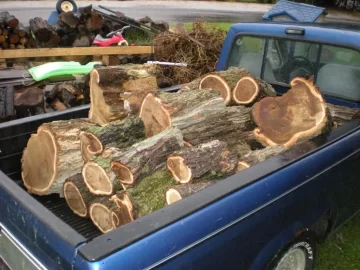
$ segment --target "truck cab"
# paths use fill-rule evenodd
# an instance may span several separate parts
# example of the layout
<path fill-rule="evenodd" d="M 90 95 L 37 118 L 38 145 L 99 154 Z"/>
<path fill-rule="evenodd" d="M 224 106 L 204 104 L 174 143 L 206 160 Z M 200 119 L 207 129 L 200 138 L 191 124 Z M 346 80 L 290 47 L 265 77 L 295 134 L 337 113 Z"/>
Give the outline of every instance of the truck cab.
<path fill-rule="evenodd" d="M 329 102 L 352 107 L 359 107 L 360 93 L 358 89 L 360 81 L 360 55 L 359 51 L 360 39 L 360 27 L 352 25 L 321 23 L 279 22 L 271 22 L 261 23 L 241 23 L 232 26 L 229 31 L 216 69 L 222 70 L 232 66 L 241 66 L 249 70 L 254 76 L 258 76 L 274 86 L 279 94 L 285 93 L 289 87 L 289 81 L 298 76 L 313 76 L 316 83 Z"/>

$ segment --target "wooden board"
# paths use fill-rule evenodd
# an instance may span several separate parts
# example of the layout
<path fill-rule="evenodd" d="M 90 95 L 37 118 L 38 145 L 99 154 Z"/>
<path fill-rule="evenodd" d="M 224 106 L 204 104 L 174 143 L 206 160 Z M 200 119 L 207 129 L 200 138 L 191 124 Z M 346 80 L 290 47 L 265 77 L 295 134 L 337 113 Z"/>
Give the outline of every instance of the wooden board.
<path fill-rule="evenodd" d="M 153 53 L 153 46 L 118 46 L 114 47 L 82 47 L 60 48 L 46 48 L 28 49 L 0 50 L 0 59 L 8 59 L 23 58 L 40 57 L 65 56 L 75 56 L 98 55 L 121 55 L 144 54 L 148 54 Z"/>

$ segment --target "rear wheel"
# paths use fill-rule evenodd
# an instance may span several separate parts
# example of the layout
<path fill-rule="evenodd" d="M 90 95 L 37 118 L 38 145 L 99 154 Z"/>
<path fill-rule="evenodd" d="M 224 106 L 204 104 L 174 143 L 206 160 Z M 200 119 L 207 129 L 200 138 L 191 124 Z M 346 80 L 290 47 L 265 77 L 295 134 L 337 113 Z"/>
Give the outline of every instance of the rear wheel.
<path fill-rule="evenodd" d="M 59 0 L 56 5 L 56 10 L 57 8 L 58 13 L 69 12 L 67 11 L 77 12 L 77 7 L 76 3 L 72 0 Z"/>
<path fill-rule="evenodd" d="M 311 234 L 305 233 L 297 238 L 287 246 L 275 256 L 267 269 L 270 270 L 312 270 L 314 267 L 314 263 L 316 248 L 316 239 Z"/>

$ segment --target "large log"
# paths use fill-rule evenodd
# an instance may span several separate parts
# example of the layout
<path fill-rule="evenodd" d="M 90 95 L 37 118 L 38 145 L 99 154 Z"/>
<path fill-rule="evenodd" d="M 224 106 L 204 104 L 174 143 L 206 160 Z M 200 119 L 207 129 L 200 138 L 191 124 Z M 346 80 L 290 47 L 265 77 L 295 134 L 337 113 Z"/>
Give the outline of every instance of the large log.
<path fill-rule="evenodd" d="M 204 75 L 199 83 L 199 89 L 210 89 L 215 90 L 220 92 L 223 99 L 226 105 L 232 104 L 232 91 L 235 86 L 239 80 L 245 76 L 249 76 L 250 74 L 246 69 L 237 67 L 230 67 L 229 69 L 222 71 L 218 71 Z"/>
<path fill-rule="evenodd" d="M 94 125 L 87 119 L 74 119 L 72 120 L 60 120 L 42 124 L 38 129 L 36 134 L 32 134 L 23 152 L 22 161 L 22 177 L 25 186 L 28 190 L 28 192 L 40 195 L 45 195 L 53 193 L 59 193 L 62 197 L 62 192 L 63 182 L 68 178 L 80 172 L 83 165 L 83 161 L 80 150 L 80 142 L 79 135 L 82 128 Z"/>
<path fill-rule="evenodd" d="M 219 92 L 208 90 L 194 90 L 185 92 L 171 93 L 160 92 L 157 96 L 153 94 L 148 94 L 142 103 L 139 115 L 145 123 L 146 137 L 150 137 L 171 126 L 179 128 L 183 134 L 184 140 L 194 146 L 201 143 L 216 139 L 223 140 L 229 143 L 241 140 L 245 131 L 253 130 L 254 124 L 251 118 L 251 108 L 247 108 L 243 106 L 238 106 L 226 107 Z"/>
<path fill-rule="evenodd" d="M 29 22 L 30 28 L 34 35 L 36 39 L 40 41 L 45 42 L 49 41 L 50 37 L 50 35 L 52 31 L 49 25 L 46 21 L 39 17 L 35 17 L 35 18 L 29 20 Z"/>
<path fill-rule="evenodd" d="M 272 97 L 276 97 L 276 92 L 272 86 L 264 81 L 258 78 L 251 76 L 245 76 L 238 81 L 235 86 L 233 90 L 232 97 L 235 103 L 241 105 L 252 106 L 256 102 L 267 96 Z"/>
<path fill-rule="evenodd" d="M 26 117 L 30 115 L 35 115 L 44 113 L 44 95 L 43 90 L 37 87 L 31 87 L 20 91 L 15 94 L 14 105 L 16 112 L 18 118 Z"/>
<path fill-rule="evenodd" d="M 89 114 L 89 119 L 98 124 L 105 125 L 109 122 L 125 118 L 127 114 L 124 110 L 124 101 L 120 97 L 121 93 L 135 91 L 146 91 L 156 89 L 158 88 L 157 77 L 156 77 L 161 71 L 159 68 L 151 65 L 124 65 L 120 67 L 99 67 L 92 70 L 90 74 L 90 92 L 91 104 Z"/>
<path fill-rule="evenodd" d="M 179 129 L 175 128 L 169 128 L 158 134 L 131 146 L 127 151 L 117 157 L 112 159 L 111 166 L 112 171 L 115 173 L 119 181 L 127 188 L 137 185 L 143 177 L 160 168 L 165 166 L 168 156 L 174 152 L 180 149 L 184 146 L 183 137 Z"/>
<path fill-rule="evenodd" d="M 286 93 L 280 97 L 266 97 L 262 99 L 254 105 L 252 115 L 254 120 L 258 127 L 254 130 L 254 134 L 258 141 L 262 143 L 264 146 L 283 145 L 286 147 L 291 147 L 296 143 L 316 136 L 328 130 L 331 123 L 330 115 L 325 102 L 317 86 L 313 83 L 312 79 L 296 78 L 290 82 L 291 89 Z"/>
<path fill-rule="evenodd" d="M 229 175 L 234 174 L 237 167 L 238 161 L 236 153 L 228 148 L 227 143 L 215 140 L 210 142 L 198 145 L 198 146 L 177 151 L 168 157 L 167 162 L 167 167 L 170 171 L 177 182 L 183 184 L 199 178 L 209 173 L 212 175 L 214 174 L 218 177 L 228 176 Z"/>
<path fill-rule="evenodd" d="M 166 201 L 168 205 L 169 205 L 198 192 L 201 190 L 206 188 L 218 182 L 220 180 L 212 180 L 208 181 L 200 181 L 193 183 L 189 183 L 170 187 L 166 192 L 165 197 L 166 195 Z"/>
<path fill-rule="evenodd" d="M 66 179 L 63 185 L 63 191 L 64 197 L 68 205 L 73 212 L 81 217 L 85 218 L 89 218 L 89 212 L 88 210 L 90 203 L 98 197 L 90 193 L 87 188 L 85 184 L 81 173 L 79 173 Z"/>
<path fill-rule="evenodd" d="M 111 122 L 107 125 L 103 127 L 101 126 L 93 126 L 86 129 L 80 133 L 81 148 L 82 156 L 85 162 L 92 160 L 99 155 L 104 151 L 105 147 L 116 147 L 120 149 L 124 149 L 137 142 L 145 138 L 145 128 L 142 120 L 138 117 L 134 115 L 130 115 L 124 119 Z"/>
<path fill-rule="evenodd" d="M 15 116 L 14 103 L 14 87 L 12 86 L 8 86 L 4 87 L 0 87 L 0 121 L 2 121 L 10 119 L 14 117 Z"/>

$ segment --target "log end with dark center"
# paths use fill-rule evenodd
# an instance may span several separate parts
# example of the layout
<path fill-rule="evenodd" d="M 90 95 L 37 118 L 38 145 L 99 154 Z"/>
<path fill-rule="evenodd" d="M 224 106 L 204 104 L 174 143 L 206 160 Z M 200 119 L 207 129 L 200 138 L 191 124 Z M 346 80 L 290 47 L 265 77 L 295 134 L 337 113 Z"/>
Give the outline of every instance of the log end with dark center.
<path fill-rule="evenodd" d="M 192 174 L 190 168 L 184 164 L 184 160 L 182 157 L 176 156 L 172 156 L 167 159 L 167 167 L 169 171 L 170 171 L 177 182 L 184 183 L 188 183 L 191 179 Z"/>
<path fill-rule="evenodd" d="M 220 92 L 221 97 L 224 99 L 225 104 L 229 104 L 231 101 L 231 90 L 228 84 L 224 79 L 217 75 L 213 74 L 209 74 L 209 75 L 204 76 L 200 82 L 199 87 L 199 89 L 209 89 Z"/>
<path fill-rule="evenodd" d="M 234 101 L 238 104 L 246 105 L 251 103 L 254 102 L 257 97 L 259 93 L 259 87 L 255 80 L 251 77 L 244 77 L 238 81 L 233 91 L 233 97 Z"/>
<path fill-rule="evenodd" d="M 113 188 L 111 180 L 109 178 L 103 168 L 96 163 L 91 161 L 86 163 L 83 167 L 82 171 L 82 175 L 85 183 L 91 193 L 97 195 L 111 195 L 113 191 Z"/>

